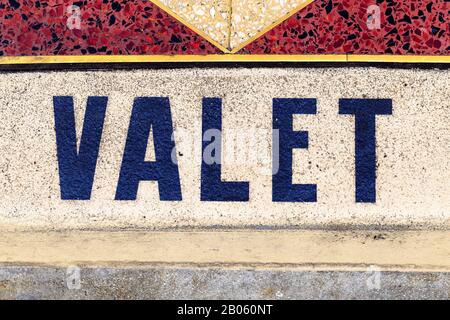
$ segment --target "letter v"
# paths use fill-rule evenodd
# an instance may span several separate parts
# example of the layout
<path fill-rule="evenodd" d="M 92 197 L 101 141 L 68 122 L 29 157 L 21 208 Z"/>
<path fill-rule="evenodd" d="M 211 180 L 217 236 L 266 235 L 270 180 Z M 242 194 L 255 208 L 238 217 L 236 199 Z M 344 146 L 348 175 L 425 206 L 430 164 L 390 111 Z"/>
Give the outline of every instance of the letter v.
<path fill-rule="evenodd" d="M 79 146 L 79 150 L 77 150 L 75 121 L 73 97 L 67 96 L 53 96 L 55 124 L 57 152 L 59 171 L 61 198 L 64 200 L 90 200 L 102 133 L 108 99 L 107 97 L 88 97 L 87 106 L 85 113 L 82 133 Z"/>

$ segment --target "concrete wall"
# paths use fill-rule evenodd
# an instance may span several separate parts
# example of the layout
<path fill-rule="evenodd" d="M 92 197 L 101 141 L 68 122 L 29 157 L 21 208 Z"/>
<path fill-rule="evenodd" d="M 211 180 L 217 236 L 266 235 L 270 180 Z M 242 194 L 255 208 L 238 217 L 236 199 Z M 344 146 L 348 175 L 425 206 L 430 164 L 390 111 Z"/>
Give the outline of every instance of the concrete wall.
<path fill-rule="evenodd" d="M 88 268 L 80 269 L 80 286 L 68 285 L 73 278 L 66 268 L 44 267 L 4 267 L 0 269 L 0 299 L 170 299 L 269 299 L 273 300 L 294 299 L 449 299 L 449 273 L 416 273 L 386 272 L 381 274 L 380 281 L 382 285 L 380 288 L 367 286 L 374 274 L 366 272 L 328 271 L 311 271 L 293 270 L 286 272 L 275 270 L 235 270 L 220 268 L 164 268 L 159 266 L 131 268 Z"/>
<path fill-rule="evenodd" d="M 31 73 L 4 73 L 0 75 L 0 111 L 2 115 L 0 174 L 0 225 L 9 228 L 57 229 L 143 229 L 164 229 L 221 226 L 237 228 L 269 226 L 275 227 L 384 226 L 448 229 L 450 219 L 450 198 L 448 194 L 450 176 L 449 139 L 449 119 L 450 83 L 448 70 L 411 70 L 364 68 L 329 69 L 212 69 L 107 71 Z M 140 182 L 136 201 L 114 201 L 134 99 L 141 96 L 169 97 L 175 133 L 176 153 L 183 201 L 160 201 L 156 182 Z M 53 96 L 74 96 L 78 140 L 80 136 L 88 96 L 107 96 L 109 101 L 90 201 L 61 200 L 56 149 Z M 272 157 L 272 98 L 317 98 L 317 115 L 294 115 L 294 130 L 309 130 L 309 148 L 293 150 L 293 183 L 317 184 L 317 203 L 272 202 Z M 393 100 L 393 114 L 376 118 L 377 167 L 376 203 L 355 203 L 355 120 L 353 116 L 339 115 L 339 98 L 387 98 Z M 222 181 L 248 181 L 250 186 L 249 202 L 213 202 L 200 200 L 202 97 L 223 97 Z M 149 138 L 146 160 L 155 159 L 153 141 Z"/>
<path fill-rule="evenodd" d="M 450 262 L 450 196 L 449 120 L 450 79 L 448 70 L 354 68 L 278 68 L 228 69 L 193 68 L 162 70 L 74 71 L 0 73 L 0 231 L 0 298 L 361 298 L 433 298 L 448 299 Z M 134 99 L 143 96 L 169 97 L 183 201 L 161 201 L 157 182 L 140 182 L 136 200 L 114 201 Z M 55 130 L 53 95 L 74 97 L 77 138 L 79 145 L 88 96 L 106 96 L 109 100 L 90 200 L 62 200 Z M 273 98 L 317 98 L 317 115 L 295 115 L 292 129 L 309 131 L 309 149 L 295 150 L 293 156 L 293 182 L 299 184 L 317 184 L 317 203 L 272 202 Z M 393 115 L 378 116 L 376 120 L 377 181 L 375 203 L 355 203 L 355 117 L 339 114 L 339 98 L 392 99 Z M 237 202 L 201 201 L 202 97 L 223 98 L 222 181 L 249 181 L 249 201 Z M 155 160 L 154 141 L 149 139 L 145 160 Z M 74 270 L 81 285 L 74 289 L 70 284 Z"/>

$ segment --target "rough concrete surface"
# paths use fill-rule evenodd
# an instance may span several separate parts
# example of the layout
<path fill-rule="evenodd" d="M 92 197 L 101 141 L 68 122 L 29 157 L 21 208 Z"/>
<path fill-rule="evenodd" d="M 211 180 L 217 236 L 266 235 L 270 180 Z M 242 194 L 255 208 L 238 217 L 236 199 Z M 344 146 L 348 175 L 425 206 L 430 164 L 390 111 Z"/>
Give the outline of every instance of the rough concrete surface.
<path fill-rule="evenodd" d="M 294 299 L 298 298 L 349 299 L 449 299 L 450 160 L 448 156 L 450 143 L 450 70 L 354 68 L 299 68 L 186 69 L 109 71 L 71 71 L 0 73 L 0 209 L 0 298 L 32 299 L 73 298 L 155 298 Z M 143 96 L 169 97 L 175 133 L 176 152 L 183 198 L 180 202 L 160 201 L 157 182 L 140 182 L 136 201 L 114 201 L 134 98 Z M 108 104 L 91 198 L 87 201 L 61 200 L 56 145 L 53 96 L 74 96 L 77 138 L 79 143 L 88 96 L 108 96 Z M 317 183 L 318 198 L 316 203 L 276 203 L 272 201 L 272 98 L 317 98 L 317 115 L 299 115 L 294 117 L 293 129 L 309 131 L 309 149 L 293 151 L 293 183 Z M 355 117 L 339 115 L 339 98 L 380 98 L 393 100 L 393 115 L 377 117 L 377 168 L 376 203 L 355 203 Z M 222 181 L 249 181 L 251 199 L 247 202 L 209 202 L 200 200 L 202 97 L 223 97 Z M 155 158 L 153 142 L 149 139 L 146 157 L 147 162 Z"/>
<path fill-rule="evenodd" d="M 0 268 L 0 299 L 448 299 L 450 291 L 450 273 L 424 273 L 382 272 L 378 274 L 370 270 L 366 272 L 312 271 L 242 270 L 211 268 L 168 268 L 153 266 L 130 268 L 82 268 L 75 271 L 74 267 L 68 268 L 13 266 Z"/>
<path fill-rule="evenodd" d="M 320 229 L 329 226 L 396 226 L 408 228 L 432 228 L 448 229 L 450 213 L 449 183 L 450 179 L 449 132 L 450 70 L 412 70 L 365 68 L 293 69 L 257 69 L 197 69 L 8 73 L 0 73 L 0 151 L 2 155 L 0 159 L 0 226 L 7 228 L 60 229 L 109 229 L 138 228 L 153 229 L 211 227 L 305 227 L 313 225 Z M 115 194 L 134 98 L 141 96 L 161 96 L 170 98 L 183 201 L 160 201 L 156 182 L 141 182 L 136 201 L 114 201 Z M 54 125 L 53 96 L 74 96 L 78 140 L 80 135 L 88 96 L 107 96 L 109 100 L 91 199 L 87 201 L 61 201 Z M 295 115 L 294 130 L 309 130 L 309 149 L 293 150 L 293 183 L 317 183 L 318 199 L 316 203 L 272 203 L 272 98 L 317 98 L 317 115 Z M 393 100 L 393 116 L 377 116 L 377 203 L 355 203 L 354 116 L 338 115 L 340 98 L 388 98 Z M 216 202 L 200 201 L 201 115 L 203 97 L 223 97 L 223 114 L 222 181 L 248 181 L 250 185 L 250 202 Z M 152 141 L 149 141 L 147 160 L 154 158 Z"/>

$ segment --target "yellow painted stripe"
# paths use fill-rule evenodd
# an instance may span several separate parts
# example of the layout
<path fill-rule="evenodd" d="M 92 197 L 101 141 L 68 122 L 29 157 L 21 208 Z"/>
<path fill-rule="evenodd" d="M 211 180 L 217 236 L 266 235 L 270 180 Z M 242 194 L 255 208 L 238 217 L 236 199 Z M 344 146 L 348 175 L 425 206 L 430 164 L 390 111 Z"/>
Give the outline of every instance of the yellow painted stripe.
<path fill-rule="evenodd" d="M 232 231 L 138 232 L 71 231 L 51 232 L 24 232 L 2 231 L 0 241 L 0 264 L 69 265 L 92 265 L 96 266 L 109 265 L 163 264 L 170 265 L 209 265 L 231 267 L 290 268 L 288 267 L 331 270 L 367 270 L 367 266 L 376 265 L 383 270 L 422 271 L 450 271 L 450 247 L 448 243 L 450 231 L 388 231 L 382 232 L 366 231 L 243 231 Z"/>
<path fill-rule="evenodd" d="M 217 54 L 215 55 L 126 55 L 98 55 L 76 56 L 29 56 L 7 57 L 0 57 L 0 64 L 30 64 L 41 63 L 45 64 L 62 63 L 131 63 L 160 62 L 271 62 L 273 61 L 278 62 L 282 61 L 287 62 L 331 61 L 346 62 L 346 55 L 276 55 L 233 55 Z"/>
<path fill-rule="evenodd" d="M 450 63 L 450 56 L 440 56 L 418 55 L 347 55 L 348 62 L 378 62 L 413 63 Z"/>
<path fill-rule="evenodd" d="M 385 62 L 408 63 L 450 63 L 450 56 L 429 56 L 407 55 L 347 55 L 343 54 L 333 55 L 320 54 L 316 55 L 248 55 L 226 54 L 217 54 L 215 55 L 97 55 L 75 56 L 0 56 L 0 65 L 40 64 L 93 63 L 159 63 L 192 62 L 363 62 L 376 63 Z"/>

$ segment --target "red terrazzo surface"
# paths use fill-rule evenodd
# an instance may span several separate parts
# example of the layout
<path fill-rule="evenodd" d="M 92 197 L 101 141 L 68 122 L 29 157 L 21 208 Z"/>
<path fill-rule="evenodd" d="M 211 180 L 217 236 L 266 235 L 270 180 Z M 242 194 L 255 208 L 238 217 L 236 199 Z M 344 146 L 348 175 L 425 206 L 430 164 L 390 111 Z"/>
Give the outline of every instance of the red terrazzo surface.
<path fill-rule="evenodd" d="M 79 55 L 90 54 L 101 55 L 106 54 L 123 55 L 146 54 L 217 54 L 221 51 L 147 0 L 95 0 L 83 1 L 55 0 L 0 0 L 0 55 L 12 56 L 27 55 Z M 241 50 L 239 54 L 318 54 L 343 53 L 366 54 L 409 54 L 450 55 L 450 0 L 425 1 L 421 0 L 317 0 L 298 13 Z M 372 30 L 367 27 L 367 7 L 374 4 L 381 6 L 381 28 Z M 66 26 L 69 14 L 66 10 L 71 4 L 81 7 L 81 23 L 80 28 L 71 29 Z"/>
<path fill-rule="evenodd" d="M 401 1 L 385 0 L 316 0 L 316 1 L 261 37 L 244 48 L 238 53 L 267 54 L 294 54 L 341 53 L 364 54 L 401 54 L 450 55 L 450 0 L 442 0 L 427 1 L 421 0 L 405 0 Z M 368 10 L 370 5 L 378 5 L 380 9 L 380 28 L 370 29 L 367 24 L 369 15 Z"/>
<path fill-rule="evenodd" d="M 62 0 L 0 0 L 0 55 L 60 55 L 109 54 L 120 55 L 143 54 L 209 54 L 220 53 L 219 49 L 174 19 L 147 0 L 117 0 L 113 1 L 101 0 L 78 1 Z M 72 13 L 65 10 L 72 5 L 80 6 L 81 20 L 80 29 L 70 29 L 67 25 L 68 16 Z"/>

